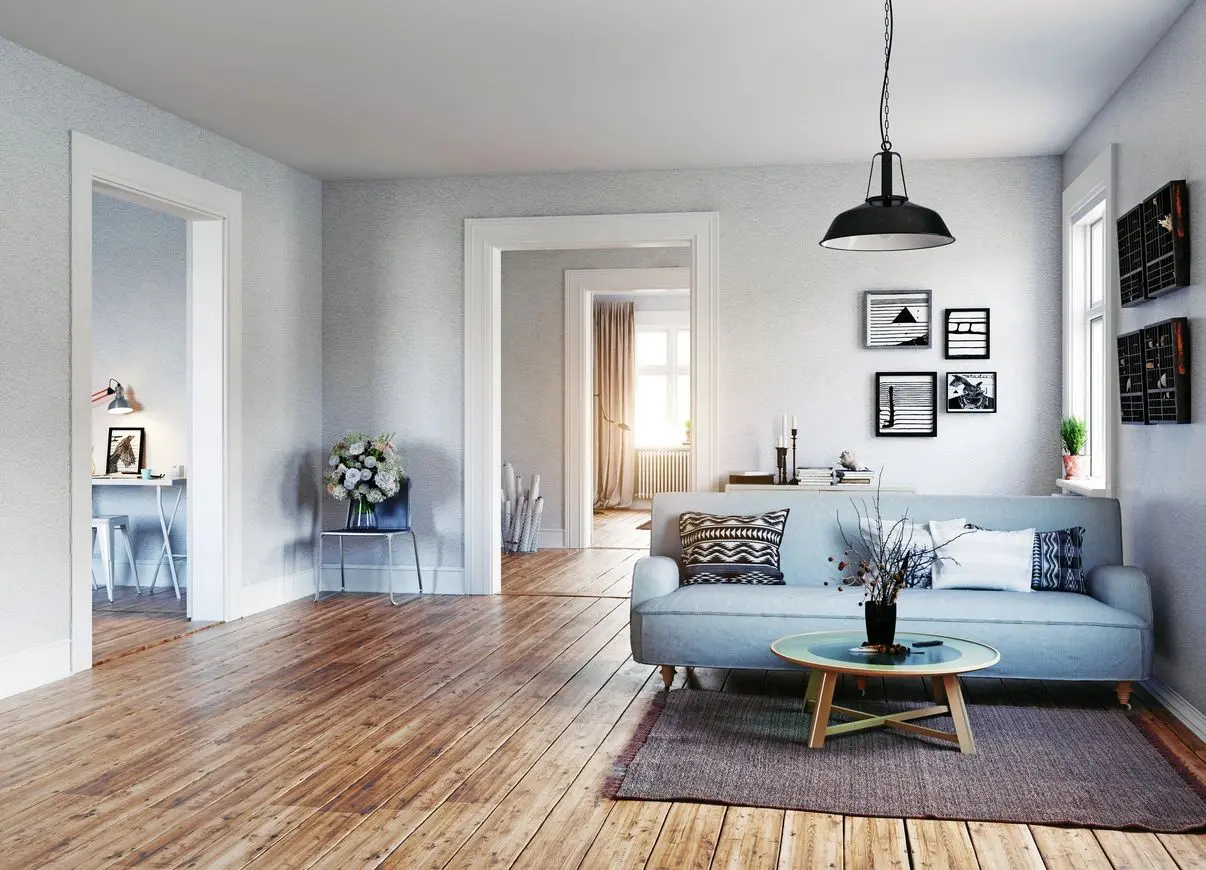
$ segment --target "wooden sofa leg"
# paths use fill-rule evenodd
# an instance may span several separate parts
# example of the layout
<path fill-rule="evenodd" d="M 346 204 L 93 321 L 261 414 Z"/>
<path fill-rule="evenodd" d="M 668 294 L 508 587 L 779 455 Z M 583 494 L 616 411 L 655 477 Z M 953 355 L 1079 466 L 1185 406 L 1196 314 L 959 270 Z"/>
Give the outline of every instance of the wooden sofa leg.
<path fill-rule="evenodd" d="M 1120 705 L 1125 709 L 1131 709 L 1130 700 L 1132 692 L 1132 684 L 1128 681 L 1118 681 L 1115 688 L 1117 698 Z"/>
<path fill-rule="evenodd" d="M 674 666 L 666 665 L 661 665 L 660 670 L 664 683 L 665 689 L 669 690 L 675 676 L 676 670 Z"/>

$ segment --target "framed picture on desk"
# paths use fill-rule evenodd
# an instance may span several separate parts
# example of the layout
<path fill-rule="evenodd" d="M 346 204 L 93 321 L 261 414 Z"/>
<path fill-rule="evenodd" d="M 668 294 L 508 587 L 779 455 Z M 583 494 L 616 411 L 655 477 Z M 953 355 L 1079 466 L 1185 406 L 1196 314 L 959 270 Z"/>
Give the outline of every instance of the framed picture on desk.
<path fill-rule="evenodd" d="M 106 466 L 106 474 L 138 474 L 144 463 L 145 451 L 145 428 L 109 427 Z"/>

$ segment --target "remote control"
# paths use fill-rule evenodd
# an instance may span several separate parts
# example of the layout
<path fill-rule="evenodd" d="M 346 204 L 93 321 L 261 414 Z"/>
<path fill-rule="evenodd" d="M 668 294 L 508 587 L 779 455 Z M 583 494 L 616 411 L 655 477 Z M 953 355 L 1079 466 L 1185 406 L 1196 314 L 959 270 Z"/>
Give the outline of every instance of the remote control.
<path fill-rule="evenodd" d="M 942 645 L 944 641 L 938 640 L 928 640 L 913 642 L 911 646 L 920 648 L 921 647 L 930 647 Z"/>

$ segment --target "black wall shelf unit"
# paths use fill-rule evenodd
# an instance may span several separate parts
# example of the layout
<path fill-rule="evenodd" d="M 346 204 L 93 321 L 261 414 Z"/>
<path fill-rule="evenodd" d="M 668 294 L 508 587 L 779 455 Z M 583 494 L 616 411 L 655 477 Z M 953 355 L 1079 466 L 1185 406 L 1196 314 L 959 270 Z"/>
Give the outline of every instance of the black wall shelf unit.
<path fill-rule="evenodd" d="M 1143 328 L 1144 383 L 1146 394 L 1146 422 L 1150 424 L 1191 422 L 1190 407 L 1190 340 L 1188 319 L 1181 317 L 1159 322 Z"/>
<path fill-rule="evenodd" d="M 1118 361 L 1121 422 L 1125 424 L 1143 424 L 1147 422 L 1142 330 L 1117 336 L 1117 357 Z"/>
<path fill-rule="evenodd" d="M 1120 304 L 1124 307 L 1132 307 L 1190 284 L 1189 205 L 1188 188 L 1184 179 L 1169 182 L 1116 220 Z"/>
<path fill-rule="evenodd" d="M 1146 302 L 1144 274 L 1143 213 L 1143 205 L 1137 205 L 1117 220 L 1117 245 L 1119 264 L 1119 280 L 1120 302 L 1123 307 L 1129 307 Z"/>
<path fill-rule="evenodd" d="M 1184 179 L 1170 182 L 1147 198 L 1143 204 L 1143 229 L 1145 272 L 1145 294 L 1147 298 L 1155 298 L 1189 284 L 1189 233 L 1188 188 Z"/>

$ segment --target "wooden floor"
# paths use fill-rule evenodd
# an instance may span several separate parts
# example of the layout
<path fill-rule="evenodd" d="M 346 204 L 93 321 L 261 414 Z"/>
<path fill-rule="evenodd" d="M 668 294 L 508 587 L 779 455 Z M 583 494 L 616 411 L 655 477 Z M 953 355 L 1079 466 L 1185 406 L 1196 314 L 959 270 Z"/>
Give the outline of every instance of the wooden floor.
<path fill-rule="evenodd" d="M 650 531 L 638 528 L 642 524 L 650 520 L 649 510 L 609 509 L 595 511 L 593 515 L 591 546 L 597 548 L 650 549 Z"/>
<path fill-rule="evenodd" d="M 140 596 L 134 587 L 115 586 L 113 602 L 108 601 L 105 589 L 93 589 L 93 662 L 94 666 L 134 652 L 138 652 L 211 626 L 216 623 L 191 621 L 186 617 L 187 591 L 182 589 L 181 599 L 177 599 L 172 589 L 159 589 L 152 593 L 143 592 Z"/>
<path fill-rule="evenodd" d="M 653 668 L 630 661 L 624 574 L 637 553 L 618 551 L 544 552 L 505 560 L 505 594 L 497 597 L 423 597 L 392 609 L 382 596 L 335 596 L 318 604 L 305 600 L 117 659 L 86 674 L 0 702 L 0 867 L 12 868 L 176 867 L 215 868 L 523 867 L 528 868 L 1006 868 L 1191 868 L 1206 863 L 1206 838 L 1011 825 L 881 819 L 683 803 L 613 802 L 600 797 L 603 781 L 662 686 Z M 1109 688 L 972 681 L 972 700 L 1071 705 L 1111 703 Z M 697 689 L 802 693 L 803 674 L 701 671 L 693 676 Z M 1176 743 L 1186 763 L 1206 767 L 1206 749 L 1156 707 L 1142 713 Z M 887 694 L 889 686 L 872 680 L 870 694 Z"/>

